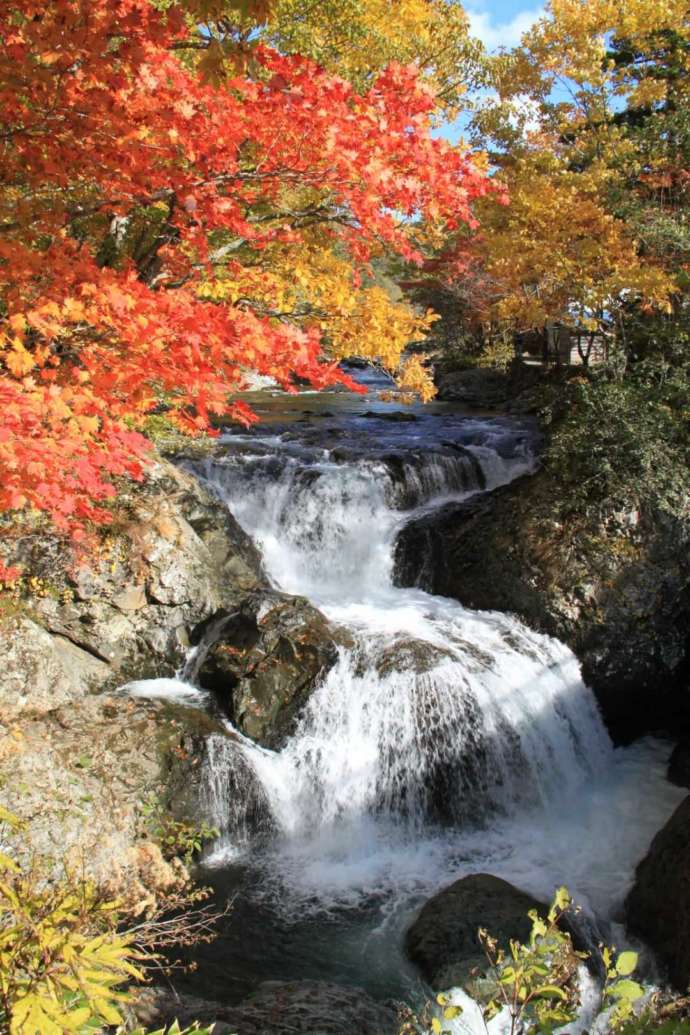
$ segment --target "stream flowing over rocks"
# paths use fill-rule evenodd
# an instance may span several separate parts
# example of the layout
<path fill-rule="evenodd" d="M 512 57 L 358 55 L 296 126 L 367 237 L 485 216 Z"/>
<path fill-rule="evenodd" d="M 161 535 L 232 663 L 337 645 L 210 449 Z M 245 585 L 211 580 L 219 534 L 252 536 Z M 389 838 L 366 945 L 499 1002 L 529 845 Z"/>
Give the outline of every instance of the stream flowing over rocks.
<path fill-rule="evenodd" d="M 200 862 L 200 875 L 222 903 L 233 895 L 233 911 L 213 945 L 189 951 L 198 969 L 176 980 L 179 993 L 222 1005 L 215 1012 L 248 1009 L 267 981 L 301 987 L 362 988 L 372 1000 L 420 1002 L 438 982 L 460 980 L 479 949 L 468 926 L 495 921 L 503 894 L 506 916 L 496 933 L 503 938 L 524 934 L 524 903 L 547 903 L 562 882 L 583 907 L 585 944 L 606 937 L 620 945 L 623 903 L 639 859 L 685 793 L 664 778 L 670 746 L 653 739 L 615 750 L 575 657 L 568 647 L 497 609 L 478 611 L 416 585 L 403 587 L 400 551 L 406 530 L 455 508 L 471 508 L 534 477 L 541 439 L 531 418 L 471 416 L 443 403 L 399 412 L 390 405 L 349 397 L 303 393 L 295 398 L 257 396 L 264 422 L 250 431 L 228 431 L 211 457 L 182 461 L 229 510 L 257 546 L 272 589 L 255 591 L 199 628 L 178 682 L 138 682 L 137 694 L 181 696 L 220 717 L 225 729 L 205 738 L 200 791 L 205 817 L 221 831 Z M 439 908 L 449 935 L 435 957 L 432 937 L 423 962 L 414 934 L 432 909 Z M 289 1017 L 277 1007 L 271 1032 Z M 422 566 L 429 557 L 426 543 L 415 557 Z M 462 942 L 453 959 L 447 957 L 454 938 Z"/>
<path fill-rule="evenodd" d="M 42 737 L 51 747 L 38 767 L 45 784 L 7 802 L 28 817 L 38 846 L 50 840 L 46 826 L 62 805 L 77 806 L 92 848 L 73 830 L 74 848 L 92 852 L 96 872 L 124 858 L 137 832 L 136 804 L 154 785 L 176 816 L 202 818 L 220 831 L 199 860 L 199 876 L 220 903 L 234 901 L 214 943 L 183 950 L 197 969 L 174 978 L 178 999 L 154 998 L 151 1017 L 217 1019 L 220 1031 L 369 1033 L 395 1032 L 395 1002 L 421 1003 L 433 988 L 461 980 L 477 959 L 476 927 L 485 925 L 502 939 L 525 936 L 525 913 L 565 883 L 583 911 L 584 943 L 623 939 L 622 920 L 657 945 L 632 892 L 635 867 L 687 791 L 666 781 L 669 743 L 647 738 L 615 749 L 574 652 L 558 638 L 579 616 L 561 610 L 562 624 L 533 621 L 528 607 L 513 606 L 502 587 L 513 582 L 529 603 L 541 592 L 539 568 L 520 571 L 514 543 L 483 531 L 461 540 L 467 527 L 486 528 L 494 504 L 501 524 L 510 495 L 539 485 L 540 434 L 531 418 L 467 415 L 448 403 L 398 410 L 393 405 L 334 392 L 287 397 L 265 391 L 252 398 L 264 421 L 250 431 L 228 430 L 210 455 L 178 458 L 178 469 L 162 462 L 147 487 L 132 494 L 131 517 L 98 567 L 66 575 L 67 597 L 47 597 L 0 634 L 0 662 L 13 674 L 0 685 L 3 724 L 34 730 L 0 759 L 0 769 L 36 765 Z M 623 643 L 585 653 L 609 718 L 604 678 Z M 39 802 L 51 789 L 61 800 L 42 824 Z M 357 372 L 374 389 L 381 387 L 374 371 Z M 676 634 L 672 629 L 661 648 L 670 659 Z M 638 870 L 639 886 L 656 864 Z"/>

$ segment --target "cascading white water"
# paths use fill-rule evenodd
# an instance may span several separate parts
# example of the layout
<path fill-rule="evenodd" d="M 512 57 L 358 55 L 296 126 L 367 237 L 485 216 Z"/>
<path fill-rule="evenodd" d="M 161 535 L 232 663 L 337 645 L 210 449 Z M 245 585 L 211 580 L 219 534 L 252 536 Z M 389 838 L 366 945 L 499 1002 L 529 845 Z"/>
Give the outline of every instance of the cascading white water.
<path fill-rule="evenodd" d="M 227 456 L 198 468 L 261 548 L 268 572 L 280 589 L 308 596 L 334 622 L 346 627 L 354 640 L 310 700 L 295 735 L 280 753 L 268 752 L 246 743 L 226 749 L 225 773 L 240 752 L 258 780 L 273 827 L 273 839 L 263 853 L 264 887 L 288 914 L 362 903 L 395 890 L 401 902 L 465 873 L 487 868 L 546 898 L 558 882 L 569 882 L 582 903 L 604 914 L 622 897 L 633 867 L 665 811 L 671 809 L 680 795 L 662 781 L 663 749 L 650 744 L 631 749 L 623 762 L 614 752 L 573 654 L 556 640 L 534 633 L 510 615 L 472 612 L 453 601 L 394 586 L 394 541 L 401 524 L 426 508 L 496 487 L 534 468 L 528 441 L 512 443 L 504 427 L 476 421 L 454 450 L 417 451 L 339 459 L 335 450 L 303 443 L 298 436 L 234 437 Z M 210 860 L 219 864 L 243 850 L 252 839 L 238 802 L 237 780 L 231 793 L 216 800 L 216 819 L 225 831 Z M 643 791 L 636 787 L 638 821 L 616 845 L 601 835 L 588 845 L 587 827 L 599 829 L 604 815 L 625 817 L 630 786 L 645 767 L 650 775 Z M 217 766 L 206 769 L 218 781 Z"/>
<path fill-rule="evenodd" d="M 306 875 L 322 882 L 329 866 L 339 882 L 348 869 L 352 883 L 338 892 L 353 900 L 370 889 L 355 886 L 362 877 L 362 862 L 389 858 L 393 844 L 406 851 L 423 835 L 440 836 L 438 823 L 470 831 L 508 821 L 519 811 L 550 808 L 602 774 L 611 763 L 612 748 L 573 654 L 557 641 L 532 632 L 510 615 L 470 612 L 454 601 L 393 585 L 393 549 L 396 531 L 411 513 L 449 499 L 461 499 L 531 470 L 534 458 L 523 448 L 505 457 L 485 442 L 464 446 L 456 456 L 428 454 L 393 464 L 384 458 L 339 464 L 326 450 L 306 451 L 271 439 L 271 451 L 231 452 L 224 460 L 207 463 L 202 472 L 261 548 L 267 568 L 280 589 L 309 596 L 334 622 L 346 627 L 354 640 L 308 703 L 295 735 L 280 753 L 268 752 L 246 743 L 225 750 L 226 773 L 239 750 L 257 777 L 274 824 L 284 864 L 292 853 L 305 896 L 315 897 Z M 220 862 L 246 840 L 246 828 L 233 830 L 237 809 L 216 794 L 214 818 L 226 828 L 214 858 Z M 208 776 L 218 785 L 217 756 Z"/>
<path fill-rule="evenodd" d="M 229 434 L 227 455 L 190 465 L 212 485 L 261 548 L 266 568 L 277 588 L 309 597 L 342 631 L 338 661 L 308 702 L 294 735 L 280 752 L 264 750 L 228 725 L 227 734 L 206 739 L 201 808 L 221 833 L 205 855 L 204 882 L 213 886 L 220 901 L 234 895 L 233 913 L 214 946 L 197 949 L 193 994 L 236 1002 L 264 980 L 327 980 L 363 986 L 375 996 L 424 1000 L 428 995 L 402 951 L 403 934 L 420 904 L 438 889 L 470 873 L 493 872 L 545 902 L 563 882 L 605 937 L 621 946 L 620 935 L 605 932 L 654 833 L 685 794 L 665 781 L 667 746 L 651 739 L 614 752 L 571 652 L 553 639 L 535 634 L 510 615 L 471 612 L 453 601 L 394 585 L 394 545 L 403 522 L 435 507 L 499 486 L 534 469 L 535 430 L 527 420 L 471 418 L 439 404 L 397 414 L 391 406 L 333 393 L 321 396 L 263 397 L 265 422 L 257 433 Z M 177 679 L 141 680 L 125 690 L 207 708 L 214 697 L 196 686 L 214 629 L 209 627 Z M 448 1025 L 457 1035 L 479 1035 L 485 1031 L 475 1005 L 463 998 L 465 1014 Z M 593 1014 L 599 1006 L 599 988 L 584 975 L 581 990 Z M 591 1026 L 585 1010 L 572 1030 L 573 1035 Z M 504 1035 L 498 1018 L 491 1035 Z"/>
<path fill-rule="evenodd" d="M 342 603 L 350 609 L 369 602 L 380 610 L 398 609 L 407 592 L 393 586 L 393 544 L 397 530 L 413 511 L 448 501 L 461 500 L 480 491 L 492 489 L 534 469 L 534 457 L 521 441 L 512 455 L 504 456 L 488 442 L 462 446 L 458 456 L 427 451 L 344 463 L 334 459 L 336 451 L 307 449 L 269 437 L 263 444 L 268 451 L 232 452 L 221 462 L 212 460 L 193 466 L 227 502 L 235 517 L 261 548 L 267 570 L 281 590 L 306 596 L 327 609 Z M 232 445 L 245 441 L 236 435 Z"/>
<path fill-rule="evenodd" d="M 299 421 L 255 435 L 232 435 L 226 456 L 191 466 L 215 489 L 262 550 L 266 569 L 279 589 L 307 596 L 345 633 L 337 662 L 307 704 L 295 734 L 279 753 L 262 749 L 230 727 L 227 737 L 215 734 L 207 740 L 202 807 L 221 834 L 205 857 L 208 881 L 240 891 L 236 904 L 241 940 L 220 949 L 229 971 L 249 974 L 250 986 L 267 977 L 319 977 L 365 985 L 379 995 L 417 995 L 416 978 L 401 954 L 402 933 L 419 903 L 440 887 L 469 873 L 492 872 L 546 901 L 557 884 L 566 883 L 580 905 L 603 921 L 613 917 L 651 837 L 684 794 L 664 781 L 665 745 L 650 740 L 614 752 L 572 652 L 556 641 L 532 632 L 510 615 L 470 612 L 456 602 L 394 585 L 394 544 L 400 526 L 426 510 L 502 484 L 534 468 L 529 433 L 506 421 L 446 416 L 418 424 L 375 422 L 349 412 L 331 423 Z M 156 680 L 130 685 L 130 692 L 177 698 L 203 706 L 209 697 L 193 686 L 203 660 L 204 641 L 189 658 L 180 681 Z M 225 995 L 224 978 L 206 991 L 214 998 Z M 246 962 L 251 934 L 262 951 Z"/>
<path fill-rule="evenodd" d="M 280 754 L 244 747 L 268 795 L 278 827 L 290 836 L 306 835 L 330 825 L 354 825 L 370 814 L 418 831 L 434 818 L 463 824 L 480 822 L 489 812 L 510 813 L 519 806 L 548 803 L 554 791 L 575 790 L 585 778 L 602 769 L 610 758 L 610 747 L 589 694 L 582 692 L 577 665 L 565 647 L 526 632 L 510 619 L 495 615 L 485 622 L 454 608 L 441 620 L 414 610 L 413 604 L 423 605 L 423 594 L 406 594 L 407 605 L 399 614 L 385 613 L 387 632 L 357 634 L 357 649 L 341 650 L 340 659 L 308 703 L 296 734 Z"/>
<path fill-rule="evenodd" d="M 361 903 L 396 889 L 403 899 L 466 872 L 487 868 L 546 898 L 567 877 L 581 901 L 604 913 L 623 895 L 634 864 L 663 816 L 682 795 L 663 781 L 663 749 L 652 743 L 614 754 L 590 691 L 583 685 L 576 659 L 563 644 L 531 631 L 511 615 L 469 611 L 454 601 L 394 585 L 394 542 L 401 524 L 428 508 L 501 485 L 535 466 L 528 439 L 498 422 L 474 420 L 455 427 L 455 440 L 441 439 L 425 449 L 412 428 L 401 450 L 398 432 L 372 454 L 369 427 L 363 455 L 356 438 L 325 446 L 301 432 L 232 437 L 228 455 L 195 466 L 261 547 L 267 571 L 280 589 L 307 596 L 352 640 L 306 706 L 295 734 L 280 753 L 264 750 L 236 732 L 209 737 L 204 772 L 204 807 L 221 835 L 206 861 L 217 864 L 249 855 L 264 868 L 262 887 L 288 913 Z M 636 822 L 619 832 L 618 847 L 600 835 L 594 844 L 577 831 L 600 826 L 599 812 L 627 819 L 629 787 L 634 785 Z M 153 680 L 148 693 L 189 694 L 193 687 Z M 183 678 L 194 681 L 201 655 L 190 657 Z M 635 786 L 644 767 L 649 773 L 643 789 Z M 564 857 L 558 843 L 573 839 Z M 147 692 L 145 684 L 135 684 L 133 692 Z"/>

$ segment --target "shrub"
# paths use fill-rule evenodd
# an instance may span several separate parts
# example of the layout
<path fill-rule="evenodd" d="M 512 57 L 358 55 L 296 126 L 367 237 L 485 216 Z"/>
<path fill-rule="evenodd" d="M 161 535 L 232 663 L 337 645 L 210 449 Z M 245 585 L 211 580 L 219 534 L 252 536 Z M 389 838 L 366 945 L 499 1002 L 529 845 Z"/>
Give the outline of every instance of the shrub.
<path fill-rule="evenodd" d="M 127 916 L 121 902 L 103 891 L 87 878 L 68 873 L 60 880 L 49 883 L 39 860 L 25 874 L 11 857 L 0 851 L 0 1031 L 16 1035 L 85 1035 L 118 1025 L 118 1032 L 124 1032 L 122 1008 L 134 998 L 129 985 L 144 979 L 146 969 L 157 962 L 157 946 L 210 939 L 217 914 L 207 907 L 171 916 L 164 915 L 169 908 L 197 902 L 204 892 L 189 890 L 186 898 L 175 886 L 172 900 L 163 902 L 158 911 L 133 928 L 120 930 Z M 22 830 L 20 820 L 0 806 L 0 836 L 4 827 Z M 212 1029 L 193 1026 L 183 1032 L 174 1024 L 167 1035 L 209 1035 Z M 141 1028 L 133 1035 L 147 1035 Z"/>
<path fill-rule="evenodd" d="M 118 1007 L 129 998 L 121 988 L 124 982 L 143 977 L 138 965 L 141 956 L 127 935 L 117 933 L 117 903 L 104 899 L 92 882 L 68 876 L 53 885 L 42 883 L 37 872 L 22 873 L 11 858 L 3 854 L 0 858 L 0 1023 L 14 1035 L 62 1035 L 66 1032 L 96 1031 L 105 1024 L 115 1025 L 123 1021 Z M 1 810 L 0 821 L 16 828 L 20 825 L 14 815 Z"/>
<path fill-rule="evenodd" d="M 551 441 L 546 460 L 561 489 L 560 507 L 564 514 L 646 506 L 675 515 L 683 513 L 687 506 L 687 471 L 690 460 L 690 411 L 687 407 L 687 383 L 680 372 L 663 371 L 660 367 L 648 367 L 623 381 L 612 379 L 604 372 L 591 378 L 580 377 L 567 383 L 558 399 L 545 415 L 552 420 Z"/>
<path fill-rule="evenodd" d="M 526 945 L 512 939 L 506 952 L 486 930 L 479 929 L 478 936 L 487 960 L 486 972 L 473 976 L 467 985 L 467 991 L 479 1006 L 485 1025 L 500 1014 L 506 1019 L 501 1030 L 514 1035 L 548 1035 L 575 1021 L 579 1010 L 578 968 L 589 954 L 574 951 L 569 933 L 561 928 L 564 914 L 573 908 L 567 889 L 560 887 L 545 920 L 531 910 L 532 929 Z M 616 954 L 615 949 L 599 946 L 605 975 L 599 1014 L 592 1028 L 602 1035 L 690 1035 L 690 998 L 657 991 L 649 995 L 631 976 L 637 967 L 638 957 L 632 950 Z M 452 1002 L 452 996 L 440 994 L 435 1001 L 440 1011 L 427 1004 L 419 1017 L 410 1016 L 402 1031 L 406 1034 L 445 1035 L 445 1021 L 457 1019 L 463 1012 L 462 1006 Z"/>

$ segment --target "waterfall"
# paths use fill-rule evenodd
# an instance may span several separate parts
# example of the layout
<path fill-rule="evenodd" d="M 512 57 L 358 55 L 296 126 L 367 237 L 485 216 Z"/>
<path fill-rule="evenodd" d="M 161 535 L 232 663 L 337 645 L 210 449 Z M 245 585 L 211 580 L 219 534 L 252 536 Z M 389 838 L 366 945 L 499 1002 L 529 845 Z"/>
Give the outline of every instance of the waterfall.
<path fill-rule="evenodd" d="M 255 838 L 270 831 L 273 826 L 270 803 L 260 783 L 252 778 L 254 771 L 251 760 L 257 749 L 250 746 L 243 749 L 242 739 L 236 735 L 226 737 L 214 732 L 206 739 L 201 788 L 201 807 L 209 823 L 219 831 L 213 850 L 225 858 L 239 856 Z"/>
<path fill-rule="evenodd" d="M 279 830 L 291 836 L 306 836 L 330 827 L 354 830 L 373 815 L 381 822 L 419 834 L 429 822 L 479 825 L 491 813 L 510 814 L 516 807 L 547 802 L 554 788 L 576 787 L 608 758 L 609 746 L 589 697 L 581 693 L 577 669 L 565 651 L 524 640 L 529 655 L 506 643 L 499 624 L 491 641 L 484 639 L 484 649 L 495 646 L 496 661 L 491 663 L 457 640 L 439 660 L 422 655 L 430 641 L 360 636 L 358 651 L 342 650 L 339 661 L 309 702 L 295 736 L 280 754 L 248 751 L 248 756 L 267 794 Z M 414 664 L 420 660 L 433 666 L 427 671 L 415 672 Z M 397 667 L 396 658 L 413 667 Z"/>
<path fill-rule="evenodd" d="M 480 491 L 493 489 L 535 469 L 535 458 L 525 437 L 487 423 L 469 422 L 462 430 L 469 442 L 443 440 L 436 448 L 382 450 L 373 456 L 363 455 L 351 445 L 328 449 L 296 440 L 294 433 L 257 440 L 234 436 L 227 456 L 188 465 L 227 502 L 235 517 L 261 548 L 267 569 L 279 589 L 306 596 L 327 609 L 329 604 L 344 600 L 353 607 L 364 601 L 377 599 L 383 608 L 402 602 L 406 591 L 393 588 L 393 547 L 396 533 L 404 521 L 428 507 L 466 498 Z"/>
<path fill-rule="evenodd" d="M 307 704 L 294 735 L 281 752 L 265 751 L 247 741 L 212 747 L 207 756 L 207 807 L 224 832 L 213 857 L 224 860 L 250 839 L 256 806 L 242 807 L 242 767 L 254 777 L 243 785 L 252 802 L 260 791 L 263 831 L 270 825 L 283 854 L 290 848 L 307 868 L 324 848 L 333 864 L 333 849 L 371 855 L 382 842 L 408 845 L 436 829 L 477 830 L 529 810 L 548 808 L 601 774 L 611 762 L 612 748 L 590 691 L 583 685 L 576 659 L 565 646 L 526 627 L 511 615 L 470 611 L 453 601 L 393 585 L 393 561 L 396 532 L 406 520 L 428 507 L 490 489 L 534 468 L 534 458 L 525 439 L 488 422 L 474 422 L 462 441 L 361 457 L 350 447 L 321 448 L 294 435 L 235 438 L 227 455 L 195 466 L 261 548 L 269 574 L 280 589 L 310 597 L 332 621 L 347 628 L 352 647 L 341 648 L 338 661 Z"/>
<path fill-rule="evenodd" d="M 403 524 L 437 507 L 495 488 L 536 469 L 535 433 L 526 422 L 419 409 L 415 420 L 378 416 L 332 396 L 313 406 L 329 406 L 329 412 L 307 417 L 297 396 L 287 424 L 283 406 L 255 431 L 227 433 L 224 453 L 186 463 L 219 496 L 261 549 L 266 570 L 276 589 L 308 597 L 337 628 L 338 659 L 305 704 L 294 733 L 279 752 L 262 748 L 230 725 L 207 738 L 201 763 L 201 813 L 220 833 L 202 857 L 203 880 L 216 888 L 221 901 L 234 896 L 234 913 L 219 942 L 200 957 L 199 975 L 211 974 L 203 994 L 213 999 L 230 996 L 234 973 L 251 988 L 263 980 L 314 978 L 363 985 L 378 997 L 419 997 L 418 975 L 402 954 L 403 934 L 420 904 L 440 888 L 470 873 L 492 872 L 546 902 L 563 882 L 606 939 L 606 934 L 651 838 L 685 793 L 664 780 L 667 746 L 652 740 L 614 751 L 572 651 L 507 614 L 470 611 L 455 601 L 395 585 L 395 543 Z M 222 632 L 226 616 L 209 625 L 176 679 L 140 680 L 125 691 L 213 709 L 213 692 L 202 688 L 204 656 Z"/>

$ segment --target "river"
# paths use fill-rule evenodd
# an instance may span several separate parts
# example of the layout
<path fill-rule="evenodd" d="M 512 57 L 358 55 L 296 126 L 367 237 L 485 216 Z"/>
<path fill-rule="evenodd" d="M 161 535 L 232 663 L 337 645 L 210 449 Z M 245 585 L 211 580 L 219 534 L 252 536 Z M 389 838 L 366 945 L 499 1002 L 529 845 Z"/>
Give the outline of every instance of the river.
<path fill-rule="evenodd" d="M 381 378 L 368 370 L 358 375 L 371 391 L 367 397 L 335 392 L 289 396 L 264 390 L 252 398 L 263 422 L 250 430 L 228 430 L 216 457 L 191 466 L 222 498 L 262 551 L 268 573 L 278 589 L 305 596 L 348 634 L 336 664 L 311 698 L 294 735 L 279 753 L 215 735 L 208 744 L 203 794 L 208 818 L 221 832 L 200 863 L 200 879 L 212 887 L 219 901 L 234 895 L 234 907 L 215 942 L 192 951 L 199 968 L 179 983 L 199 996 L 235 1003 L 264 980 L 324 979 L 364 987 L 373 995 L 419 1002 L 429 993 L 402 951 L 403 934 L 424 899 L 466 873 L 491 872 L 545 900 L 563 883 L 605 938 L 621 935 L 615 924 L 636 863 L 684 793 L 664 780 L 668 745 L 652 739 L 614 750 L 573 653 L 558 641 L 533 632 L 511 615 L 467 610 L 455 601 L 395 585 L 395 538 L 404 523 L 427 509 L 492 489 L 536 468 L 540 440 L 532 421 L 463 412 L 450 405 L 415 406 L 401 413 L 397 405 L 376 401 Z M 248 777 L 259 790 L 264 821 L 251 826 L 245 806 Z M 149 692 L 183 692 L 204 701 L 194 686 L 167 683 Z"/>

